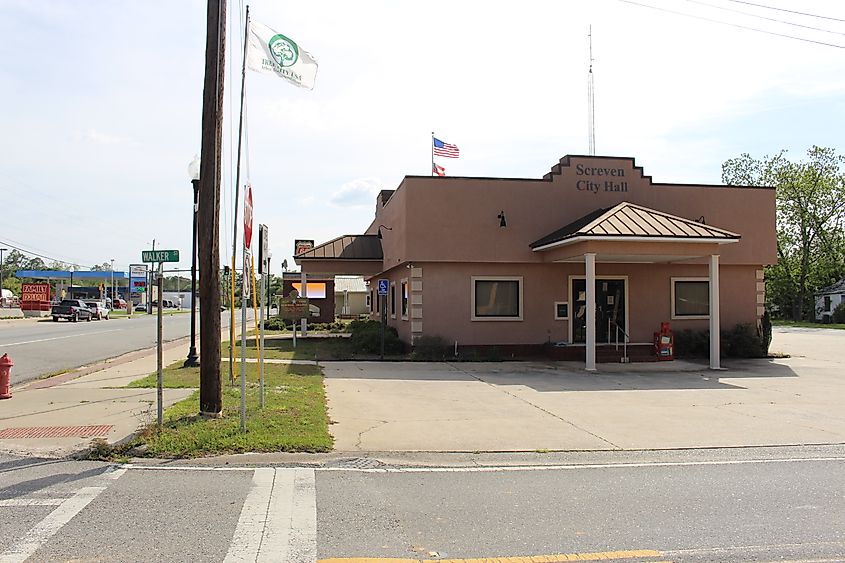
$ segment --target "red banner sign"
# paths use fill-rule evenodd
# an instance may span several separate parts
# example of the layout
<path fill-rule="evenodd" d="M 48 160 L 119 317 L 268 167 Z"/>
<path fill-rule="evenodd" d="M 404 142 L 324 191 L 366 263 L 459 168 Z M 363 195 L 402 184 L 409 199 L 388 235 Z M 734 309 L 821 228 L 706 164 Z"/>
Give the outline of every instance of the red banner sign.
<path fill-rule="evenodd" d="M 50 302 L 50 284 L 38 284 L 26 283 L 21 285 L 21 302 Z"/>

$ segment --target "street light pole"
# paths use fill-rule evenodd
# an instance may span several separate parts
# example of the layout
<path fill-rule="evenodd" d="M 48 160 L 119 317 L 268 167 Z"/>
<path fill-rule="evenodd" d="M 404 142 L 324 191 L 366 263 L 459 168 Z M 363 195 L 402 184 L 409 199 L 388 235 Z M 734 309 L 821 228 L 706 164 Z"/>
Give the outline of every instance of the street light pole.
<path fill-rule="evenodd" d="M 112 309 L 114 306 L 115 293 L 114 270 L 114 259 L 111 259 L 111 297 Z"/>
<path fill-rule="evenodd" d="M 199 159 L 196 155 L 189 165 L 189 172 L 193 189 L 193 210 L 192 233 L 191 276 L 191 341 L 188 355 L 182 367 L 196 367 L 200 365 L 198 359 L 196 348 L 196 269 L 197 247 L 197 220 L 199 185 L 199 178 L 200 164 Z"/>
<path fill-rule="evenodd" d="M 3 252 L 9 250 L 6 248 L 0 248 L 0 305 L 3 301 L 3 291 L 2 293 L 3 285 L 3 263 L 4 265 Z"/>

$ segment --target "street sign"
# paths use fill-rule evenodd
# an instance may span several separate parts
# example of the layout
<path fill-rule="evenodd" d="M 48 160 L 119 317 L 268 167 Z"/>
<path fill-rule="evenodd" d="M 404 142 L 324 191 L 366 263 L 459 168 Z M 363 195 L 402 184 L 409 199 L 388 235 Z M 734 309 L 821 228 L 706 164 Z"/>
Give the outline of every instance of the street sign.
<path fill-rule="evenodd" d="M 258 274 L 264 274 L 267 268 L 266 265 L 269 258 L 269 231 L 267 225 L 263 224 L 259 224 L 258 258 Z"/>
<path fill-rule="evenodd" d="M 383 296 L 388 295 L 389 291 L 389 279 L 378 279 L 378 295 Z"/>
<path fill-rule="evenodd" d="M 244 204 L 244 246 L 248 251 L 251 247 L 251 242 L 253 227 L 253 200 L 251 184 L 247 184 L 246 194 Z"/>
<path fill-rule="evenodd" d="M 150 251 L 142 251 L 142 261 L 146 263 L 157 262 L 179 262 L 179 250 L 152 250 Z"/>

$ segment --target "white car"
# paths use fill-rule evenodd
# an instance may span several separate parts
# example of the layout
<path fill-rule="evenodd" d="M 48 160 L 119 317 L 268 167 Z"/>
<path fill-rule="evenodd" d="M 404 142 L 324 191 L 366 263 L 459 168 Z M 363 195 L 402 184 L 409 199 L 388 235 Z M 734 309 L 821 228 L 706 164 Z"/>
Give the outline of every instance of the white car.
<path fill-rule="evenodd" d="M 95 318 L 99 320 L 109 320 L 110 309 L 102 302 L 98 301 L 85 301 L 86 305 L 91 309 L 92 313 L 92 318 Z"/>

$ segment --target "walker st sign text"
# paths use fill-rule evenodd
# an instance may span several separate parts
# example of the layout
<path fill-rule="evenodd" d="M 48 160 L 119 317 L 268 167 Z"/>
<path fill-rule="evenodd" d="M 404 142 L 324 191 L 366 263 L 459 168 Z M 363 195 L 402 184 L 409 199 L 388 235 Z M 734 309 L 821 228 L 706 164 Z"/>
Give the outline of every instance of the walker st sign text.
<path fill-rule="evenodd" d="M 158 250 L 156 251 L 142 251 L 142 262 L 179 262 L 179 250 Z"/>

